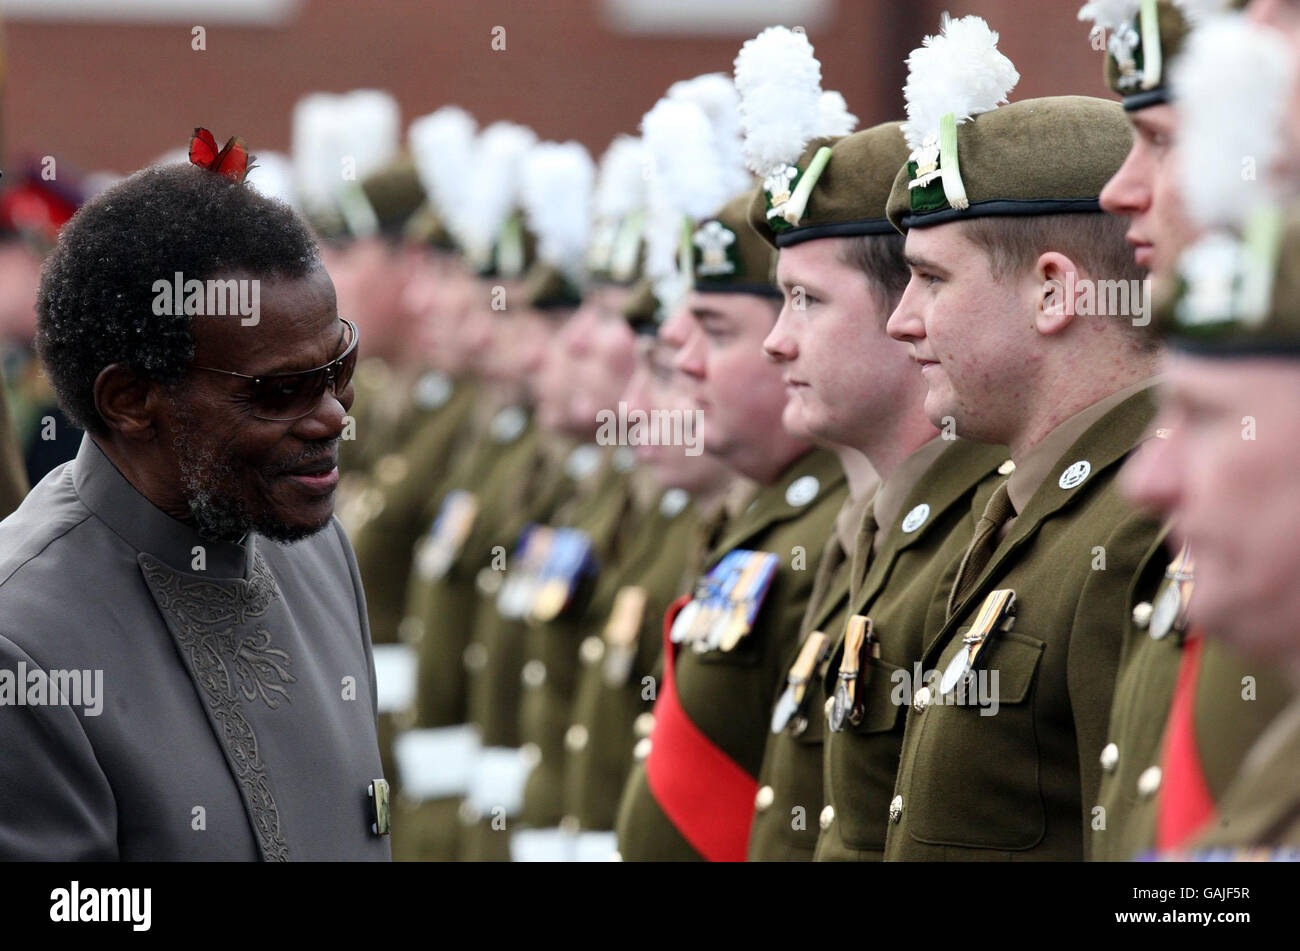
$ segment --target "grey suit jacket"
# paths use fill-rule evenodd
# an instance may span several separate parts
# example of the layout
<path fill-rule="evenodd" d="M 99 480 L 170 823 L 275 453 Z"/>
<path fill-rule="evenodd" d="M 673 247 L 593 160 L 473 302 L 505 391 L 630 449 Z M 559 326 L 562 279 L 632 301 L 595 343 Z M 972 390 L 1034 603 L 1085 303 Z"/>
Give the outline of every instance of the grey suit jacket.
<path fill-rule="evenodd" d="M 0 526 L 0 859 L 93 860 L 388 860 L 388 838 L 372 835 L 368 786 L 382 775 L 377 742 L 373 664 L 362 589 L 350 547 L 337 521 L 306 541 L 284 546 L 253 535 L 240 544 L 212 543 L 155 507 L 132 487 L 88 436 L 74 461 L 48 475 Z"/>

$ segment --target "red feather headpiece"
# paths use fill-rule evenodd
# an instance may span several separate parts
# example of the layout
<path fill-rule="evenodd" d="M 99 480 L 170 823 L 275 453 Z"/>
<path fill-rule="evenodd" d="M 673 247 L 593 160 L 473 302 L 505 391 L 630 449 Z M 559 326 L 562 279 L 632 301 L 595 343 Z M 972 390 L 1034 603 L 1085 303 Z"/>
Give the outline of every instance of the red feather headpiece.
<path fill-rule="evenodd" d="M 232 136 L 219 151 L 214 137 L 210 131 L 204 128 L 196 128 L 190 140 L 189 157 L 191 163 L 229 178 L 236 182 L 242 183 L 247 173 L 252 167 L 247 148 L 241 139 Z"/>

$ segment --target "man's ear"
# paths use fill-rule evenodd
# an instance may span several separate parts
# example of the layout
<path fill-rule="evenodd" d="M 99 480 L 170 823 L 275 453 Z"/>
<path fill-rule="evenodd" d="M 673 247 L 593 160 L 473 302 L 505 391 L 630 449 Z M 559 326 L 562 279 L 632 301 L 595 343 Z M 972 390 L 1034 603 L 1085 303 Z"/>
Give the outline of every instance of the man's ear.
<path fill-rule="evenodd" d="M 139 441 L 150 441 L 157 435 L 156 419 L 159 401 L 162 397 L 159 385 L 121 364 L 115 363 L 102 369 L 95 380 L 94 389 L 95 407 L 109 428 L 129 439 Z"/>
<path fill-rule="evenodd" d="M 1039 333 L 1048 336 L 1059 333 L 1066 329 L 1077 315 L 1077 295 L 1086 282 L 1084 275 L 1070 257 L 1058 252 L 1046 252 L 1038 258 L 1035 268 L 1035 276 L 1039 283 L 1039 297 L 1035 315 L 1035 326 Z"/>

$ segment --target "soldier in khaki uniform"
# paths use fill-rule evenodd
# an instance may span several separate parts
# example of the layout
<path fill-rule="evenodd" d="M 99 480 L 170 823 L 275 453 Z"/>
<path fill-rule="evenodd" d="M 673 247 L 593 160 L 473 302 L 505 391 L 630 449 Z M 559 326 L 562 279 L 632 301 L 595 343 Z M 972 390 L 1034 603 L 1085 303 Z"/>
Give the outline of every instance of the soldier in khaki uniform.
<path fill-rule="evenodd" d="M 1129 133 L 1119 105 L 1081 97 L 1029 100 L 997 107 L 1019 77 L 982 20 L 944 20 L 942 32 L 909 58 L 907 140 L 913 151 L 887 203 L 890 220 L 906 233 L 911 282 L 889 322 L 890 334 L 909 343 L 927 383 L 926 411 L 935 424 L 951 423 L 958 435 L 1007 446 L 1015 469 L 992 493 L 977 493 L 970 513 L 976 527 L 965 553 L 944 547 L 937 555 L 957 565 L 942 622 L 926 631 L 921 684 L 913 682 L 885 847 L 885 859 L 1077 860 L 1085 856 L 1100 772 L 1097 755 L 1104 741 L 1126 614 L 1124 599 L 1158 527 L 1119 496 L 1115 476 L 1153 417 L 1152 380 L 1156 347 L 1129 315 L 1094 316 L 1079 291 L 1097 281 L 1137 279 L 1119 223 L 1102 214 L 1096 197 L 1128 152 Z M 954 68 L 980 71 L 982 88 L 961 85 Z"/>
<path fill-rule="evenodd" d="M 720 510 L 732 478 L 725 466 L 706 454 L 698 454 L 698 443 L 679 444 L 648 438 L 636 445 L 641 491 L 650 490 L 652 500 L 629 553 L 616 572 L 602 576 L 594 602 L 613 604 L 605 623 L 584 639 L 578 651 L 581 663 L 568 730 L 565 735 L 564 800 L 566 815 L 561 828 L 576 830 L 570 856 L 577 861 L 607 861 L 616 850 L 615 823 L 620 793 L 633 764 L 633 741 L 649 734 L 653 702 L 647 687 L 656 671 L 663 645 L 662 618 L 670 603 L 685 591 L 695 576 L 682 568 L 692 561 L 702 524 Z M 624 316 L 638 336 L 638 363 L 623 398 L 629 413 L 690 412 L 671 367 L 672 349 L 657 339 L 657 303 L 645 284 L 624 306 Z"/>
<path fill-rule="evenodd" d="M 885 215 L 888 196 L 907 150 L 896 122 L 834 140 L 814 140 L 792 164 L 809 197 L 802 211 L 793 213 L 765 188 L 750 206 L 750 222 L 779 252 L 777 275 L 787 302 L 765 348 L 794 382 L 786 412 L 787 425 L 802 425 L 822 439 L 859 448 L 883 482 L 862 519 L 838 526 L 819 568 L 818 589 L 830 592 L 804 623 L 806 641 L 790 669 L 773 717 L 749 849 L 749 859 L 812 859 L 815 846 L 819 858 L 878 858 L 884 845 L 885 819 L 903 733 L 891 675 L 919 661 L 926 615 L 936 604 L 934 593 L 943 563 L 931 556 L 954 532 L 967 528 L 971 493 L 1006 460 L 1005 450 L 940 437 L 922 409 L 926 390 L 906 347 L 886 335 L 885 325 L 908 280 L 901 239 Z M 825 700 L 837 693 L 842 669 L 853 699 L 847 714 L 828 719 Z M 852 616 L 871 623 L 872 639 L 845 651 L 845 630 Z M 843 374 L 843 353 L 856 353 L 874 370 L 870 375 Z M 823 742 L 827 783 L 823 792 Z M 763 169 L 765 180 L 781 170 Z"/>
<path fill-rule="evenodd" d="M 761 344 L 777 314 L 777 292 L 771 282 L 774 254 L 746 222 L 750 195 L 743 194 L 693 231 L 693 290 L 664 326 L 663 337 L 677 349 L 675 363 L 704 414 L 705 449 L 760 486 L 747 508 L 728 522 L 706 557 L 707 575 L 696 583 L 696 598 L 665 619 L 671 635 L 666 643 L 651 735 L 638 743 L 638 762 L 628 781 L 618 819 L 618 849 L 625 860 L 704 859 L 738 861 L 744 858 L 772 700 L 795 646 L 820 553 L 847 492 L 843 470 L 834 454 L 810 448 L 805 437 L 788 434 L 779 426 L 785 401 L 778 370 L 762 355 Z"/>
<path fill-rule="evenodd" d="M 1169 344 L 1168 377 L 1158 421 L 1166 437 L 1152 442 L 1125 470 L 1126 487 L 1135 499 L 1171 519 L 1177 541 L 1196 553 L 1195 587 L 1183 580 L 1160 613 L 1164 625 L 1174 618 L 1170 640 L 1186 631 L 1184 653 L 1202 652 L 1199 679 L 1179 678 L 1163 744 L 1162 801 L 1204 803 L 1200 825 L 1180 840 L 1147 839 L 1175 858 L 1300 858 L 1300 799 L 1296 793 L 1300 714 L 1296 702 L 1297 637 L 1294 574 L 1300 551 L 1294 540 L 1295 399 L 1300 381 L 1294 360 L 1300 335 L 1295 315 L 1300 297 L 1300 221 L 1294 209 L 1280 210 L 1296 183 L 1281 161 L 1293 145 L 1281 123 L 1295 88 L 1294 52 L 1269 31 L 1227 20 L 1195 30 L 1176 78 L 1179 138 L 1185 159 L 1168 174 L 1174 184 L 1158 192 L 1185 214 L 1199 236 L 1179 253 L 1156 319 Z M 1257 155 L 1264 173 L 1256 180 L 1243 180 L 1235 166 L 1214 162 L 1214 155 L 1237 153 L 1247 135 L 1273 151 Z M 1222 708 L 1255 722 L 1264 709 L 1278 709 L 1269 689 L 1290 705 L 1276 714 L 1253 742 Z M 1211 67 L 1251 76 L 1251 83 L 1226 94 L 1212 85 Z M 1238 714 L 1242 692 L 1258 687 L 1260 708 Z M 1206 703 L 1206 679 L 1213 671 L 1220 692 Z M 1239 650 L 1249 660 L 1210 666 Z M 1226 789 L 1211 780 L 1231 780 Z M 1226 759 L 1234 768 L 1219 772 Z"/>
<path fill-rule="evenodd" d="M 1102 811 L 1093 819 L 1092 859 L 1125 861 L 1155 848 L 1169 850 L 1186 843 L 1209 819 L 1214 806 L 1238 772 L 1242 759 L 1254 740 L 1278 712 L 1289 692 L 1279 674 L 1238 655 L 1220 641 L 1191 635 L 1181 605 L 1194 585 L 1192 552 L 1168 547 L 1172 526 L 1167 524 L 1141 565 L 1128 601 L 1132 608 L 1126 627 L 1107 741 L 1100 753 L 1102 780 L 1097 802 Z M 1181 138 L 1183 131 L 1171 100 L 1171 75 L 1191 28 L 1186 5 L 1162 0 L 1158 5 L 1159 30 L 1149 37 L 1161 47 L 1156 56 L 1145 50 L 1138 2 L 1101 11 L 1090 5 L 1080 12 L 1095 17 L 1094 35 L 1107 39 L 1106 79 L 1123 101 L 1135 139 L 1125 163 L 1100 194 L 1103 209 L 1128 219 L 1137 261 L 1167 271 L 1175 256 L 1175 241 L 1161 229 L 1159 201 L 1166 196 L 1161 179 L 1176 172 L 1163 141 Z M 1182 756 L 1181 732 L 1169 730 L 1176 692 L 1186 697 L 1178 708 L 1194 729 L 1194 763 Z M 1184 791 L 1195 785 L 1196 796 L 1184 795 L 1167 787 L 1169 770 L 1191 769 L 1196 783 L 1172 781 Z M 1137 62 L 1161 63 L 1160 71 L 1137 70 Z M 1254 690 L 1242 690 L 1245 676 L 1256 681 Z M 1223 141 L 1209 141 L 1199 147 L 1227 148 Z M 1221 123 L 1213 123 L 1216 140 L 1225 133 Z M 1099 17 L 1102 12 L 1122 15 L 1117 21 Z M 1195 116 L 1196 103 L 1186 104 Z"/>

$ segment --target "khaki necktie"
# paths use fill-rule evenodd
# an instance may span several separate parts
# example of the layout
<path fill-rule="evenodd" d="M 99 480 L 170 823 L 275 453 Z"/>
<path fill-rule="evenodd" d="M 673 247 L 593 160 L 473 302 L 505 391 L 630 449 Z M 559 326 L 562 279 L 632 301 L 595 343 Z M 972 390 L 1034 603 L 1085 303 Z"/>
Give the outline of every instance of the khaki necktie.
<path fill-rule="evenodd" d="M 809 632 L 816 616 L 820 612 L 837 570 L 845 559 L 845 553 L 837 534 L 833 531 L 824 547 L 816 571 L 812 590 L 801 625 L 801 634 L 806 636 Z"/>
<path fill-rule="evenodd" d="M 962 560 L 947 604 L 947 612 L 950 617 L 957 606 L 974 586 L 979 576 L 988 564 L 999 542 L 999 532 L 1004 523 L 1016 514 L 1004 481 L 994 492 L 977 524 L 973 539 Z"/>
<path fill-rule="evenodd" d="M 859 591 L 862 587 L 873 561 L 873 551 L 877 532 L 879 527 L 875 517 L 875 501 L 873 500 L 865 509 L 855 542 L 850 572 L 851 596 L 852 603 L 856 603 Z"/>

